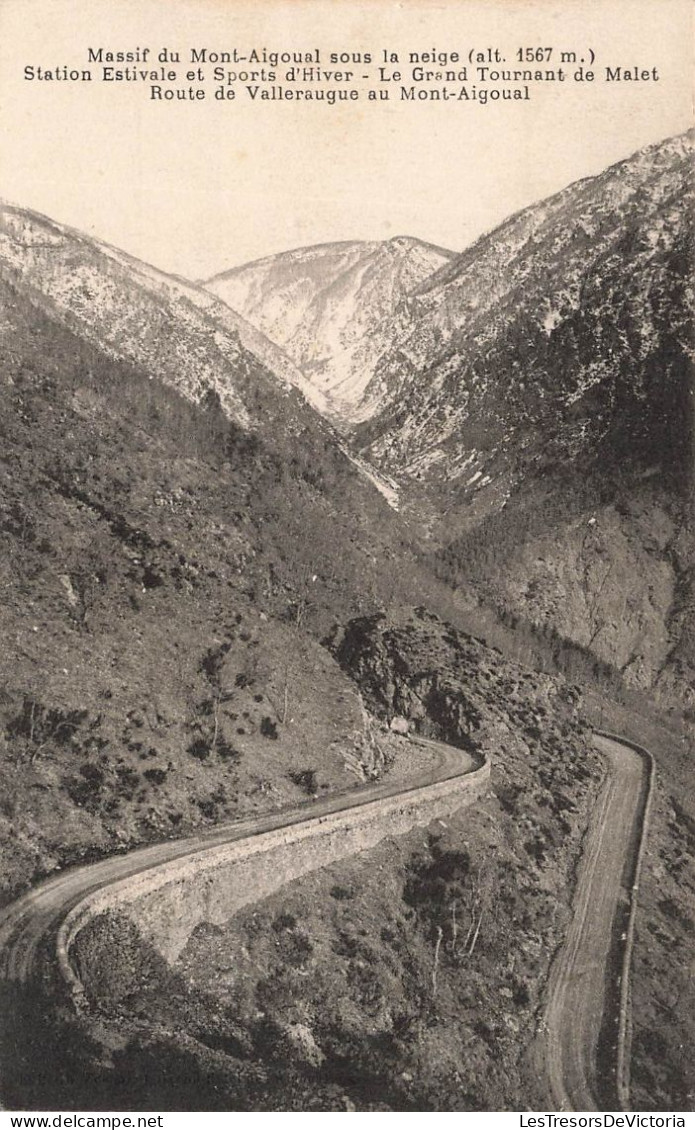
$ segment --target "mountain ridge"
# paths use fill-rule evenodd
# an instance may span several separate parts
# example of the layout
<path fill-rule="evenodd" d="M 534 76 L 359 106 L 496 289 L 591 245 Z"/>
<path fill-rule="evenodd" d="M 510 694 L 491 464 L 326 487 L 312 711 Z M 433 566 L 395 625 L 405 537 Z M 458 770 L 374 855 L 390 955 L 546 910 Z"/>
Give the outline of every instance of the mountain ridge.
<path fill-rule="evenodd" d="M 330 417 L 344 423 L 364 414 L 363 393 L 366 379 L 382 347 L 382 325 L 387 325 L 394 311 L 423 278 L 454 254 L 413 237 L 398 236 L 382 241 L 346 241 L 302 247 L 258 260 L 212 277 L 204 285 L 286 350 L 314 387 L 328 399 Z"/>
<path fill-rule="evenodd" d="M 400 506 L 420 546 L 429 542 L 440 576 L 509 617 L 519 615 L 537 629 L 546 624 L 617 668 L 639 686 L 661 685 L 678 698 L 689 683 L 692 580 L 688 567 L 694 440 L 690 368 L 693 296 L 690 286 L 693 131 L 652 146 L 516 214 L 458 256 L 435 249 L 440 265 L 432 272 L 431 247 L 407 236 L 379 242 L 348 241 L 297 249 L 230 272 L 247 286 L 249 272 L 259 311 L 273 290 L 279 262 L 281 288 L 276 314 L 291 336 L 286 310 L 293 288 L 301 296 L 292 313 L 304 336 L 338 342 L 344 327 L 350 352 L 348 371 L 316 391 L 324 356 L 300 377 L 271 374 L 244 348 L 239 328 L 247 323 L 220 299 L 81 236 L 62 258 L 32 244 L 67 239 L 65 229 L 22 212 L 25 238 L 5 269 L 73 324 L 200 399 L 211 393 L 244 429 L 277 418 L 290 433 L 310 432 L 336 448 L 395 506 Z M 610 562 L 610 576 L 628 575 L 634 581 L 627 610 L 621 604 L 620 586 L 602 579 L 601 555 Z M 320 405 L 292 392 L 301 378 L 324 400 Z M 137 294 L 129 308 L 117 287 L 135 277 Z M 343 377 L 352 389 L 340 424 L 340 390 Z M 307 276 L 302 258 L 320 266 Z M 410 285 L 398 285 L 401 267 Z"/>
<path fill-rule="evenodd" d="M 361 357 L 382 349 L 372 420 L 339 431 L 283 376 L 243 343 L 244 322 L 199 289 L 25 212 L 7 218 L 0 264 L 0 585 L 0 774 L 1 902 L 69 863 L 298 803 L 391 772 L 413 779 L 413 746 L 400 735 L 409 727 L 491 757 L 491 790 L 479 808 L 294 887 L 221 930 L 204 926 L 176 971 L 156 964 L 123 922 L 107 919 L 81 938 L 101 1007 L 94 1041 L 84 1014 L 69 1020 L 48 983 L 8 997 L 18 1023 L 0 1043 L 5 1105 L 28 1093 L 39 1110 L 90 1102 L 188 1109 L 207 1096 L 213 1108 L 415 1110 L 539 1107 L 538 1072 L 528 1066 L 551 958 L 561 944 L 602 769 L 588 727 L 624 733 L 659 756 L 659 775 L 641 884 L 645 927 L 636 932 L 634 994 L 635 1093 L 648 1109 L 682 1109 L 691 1067 L 686 948 L 692 929 L 692 730 L 695 713 L 695 601 L 693 591 L 690 248 L 685 173 L 646 159 L 637 197 L 605 194 L 586 213 L 597 228 L 568 227 L 560 210 L 534 213 L 544 239 L 529 240 L 523 225 L 469 264 L 481 298 L 473 326 L 452 283 L 397 301 L 392 248 L 372 281 L 382 299 Z M 322 291 L 316 314 L 346 311 L 375 261 L 357 262 Z M 367 480 L 376 477 L 361 453 L 380 460 L 403 504 L 397 515 Z M 401 354 L 389 352 L 403 325 L 425 328 Z M 101 1046 L 109 1014 L 117 1040 Z M 37 1034 L 49 1045 L 37 1071 Z M 42 1104 L 43 1085 L 60 1100 Z"/>
<path fill-rule="evenodd" d="M 233 343 L 235 335 L 243 349 L 253 354 L 286 388 L 293 385 L 319 409 L 324 407 L 320 393 L 311 387 L 287 355 L 241 316 L 202 288 L 178 275 L 168 274 L 114 246 L 33 210 L 0 200 L 0 246 L 4 253 L 0 257 L 0 264 L 5 268 L 14 265 L 30 281 L 32 268 L 45 271 L 37 292 L 49 297 L 47 262 L 22 262 L 22 249 L 28 261 L 32 248 L 58 251 L 62 243 L 83 249 L 89 257 L 98 259 L 115 264 L 126 272 L 131 282 L 135 281 L 158 301 L 160 316 L 171 320 L 178 301 L 197 308 L 202 319 L 197 331 L 203 332 L 210 321 L 222 334 L 222 339 L 214 344 L 226 348 L 231 360 L 238 359 Z M 52 296 L 57 308 L 78 318 L 86 312 L 70 304 L 63 288 L 56 288 Z M 238 412 L 247 424 L 248 419 L 238 402 L 233 405 L 230 398 L 229 410 Z M 118 334 L 112 334 L 114 355 L 119 352 Z M 228 387 L 221 390 L 229 399 L 233 391 Z M 145 364 L 152 364 L 154 358 L 150 355 L 144 358 Z M 89 325 L 83 316 L 80 324 Z M 83 271 L 86 264 L 77 264 Z M 36 229 L 32 236 L 31 225 Z"/>
<path fill-rule="evenodd" d="M 460 443 L 466 420 L 485 410 L 484 396 L 494 397 L 501 381 L 490 376 L 502 367 L 513 391 L 531 379 L 541 401 L 548 398 L 558 406 L 581 400 L 592 386 L 614 380 L 618 361 L 629 361 L 632 345 L 641 351 L 645 332 L 632 312 L 629 339 L 610 340 L 608 323 L 630 315 L 631 298 L 620 300 L 618 281 L 624 271 L 633 290 L 640 272 L 643 323 L 654 325 L 655 314 L 647 303 L 656 268 L 668 285 L 666 259 L 690 233 L 688 203 L 692 198 L 692 158 L 694 133 L 690 133 L 645 150 L 513 216 L 427 280 L 400 316 L 398 347 L 380 359 L 372 384 L 385 388 L 382 411 L 357 430 L 357 444 L 393 473 L 396 462 L 401 474 L 427 474 L 428 460 L 436 454 L 435 471 L 445 451 L 447 477 L 473 451 L 477 458 L 460 469 L 487 473 L 473 443 Z M 566 330 L 589 316 L 604 326 L 592 344 L 587 333 L 579 351 Z M 679 263 L 675 281 L 685 287 L 685 263 Z M 677 326 L 682 349 L 687 349 L 687 326 Z M 531 406 L 529 393 L 527 408 L 539 419 L 544 405 Z M 501 435 L 516 424 L 509 411 Z M 597 305 L 608 298 L 613 308 L 601 311 Z M 655 327 L 652 333 L 666 339 L 665 327 Z M 557 367 L 552 381 L 548 365 Z M 514 408 L 524 408 L 522 395 Z"/>

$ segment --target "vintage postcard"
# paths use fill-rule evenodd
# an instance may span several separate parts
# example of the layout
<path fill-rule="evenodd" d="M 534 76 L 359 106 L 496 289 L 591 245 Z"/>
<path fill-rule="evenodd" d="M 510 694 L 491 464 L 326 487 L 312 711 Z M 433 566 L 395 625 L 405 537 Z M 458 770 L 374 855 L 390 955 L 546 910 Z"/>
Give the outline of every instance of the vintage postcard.
<path fill-rule="evenodd" d="M 693 1106 L 695 874 L 695 625 L 693 499 L 693 8 L 686 0 L 96 0 L 0 0 L 0 1100 L 2 1125 L 93 1126 L 184 1127 L 187 1114 L 461 1112 L 476 1125 L 685 1127 Z"/>

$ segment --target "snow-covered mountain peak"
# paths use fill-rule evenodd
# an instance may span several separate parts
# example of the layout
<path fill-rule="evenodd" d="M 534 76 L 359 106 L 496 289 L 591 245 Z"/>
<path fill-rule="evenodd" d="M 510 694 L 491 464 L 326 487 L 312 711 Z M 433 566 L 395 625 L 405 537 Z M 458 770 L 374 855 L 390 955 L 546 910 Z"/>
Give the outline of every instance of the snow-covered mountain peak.
<path fill-rule="evenodd" d="M 423 281 L 452 257 L 453 253 L 401 234 L 384 241 L 345 241 L 301 248 L 268 257 L 215 276 L 205 284 L 208 290 L 224 301 L 288 354 L 317 393 L 326 399 L 329 414 L 344 421 L 363 417 L 363 393 L 386 341 L 394 312 Z"/>

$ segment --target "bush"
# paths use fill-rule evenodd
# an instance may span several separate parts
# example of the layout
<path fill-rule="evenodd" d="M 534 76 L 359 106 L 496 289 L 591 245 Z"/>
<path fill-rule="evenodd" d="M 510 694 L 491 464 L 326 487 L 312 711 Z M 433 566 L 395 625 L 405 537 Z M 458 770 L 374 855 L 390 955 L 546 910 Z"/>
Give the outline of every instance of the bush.
<path fill-rule="evenodd" d="M 153 784 L 159 785 L 163 784 L 167 776 L 167 772 L 165 769 L 157 768 L 151 768 L 144 771 L 144 777 Z"/>
<path fill-rule="evenodd" d="M 353 899 L 355 896 L 354 888 L 336 885 L 331 888 L 330 894 L 333 898 L 340 901 Z"/>
<path fill-rule="evenodd" d="M 312 795 L 316 793 L 318 786 L 316 770 L 312 769 L 306 769 L 304 770 L 291 772 L 289 776 L 292 782 L 304 790 L 308 795 Z"/>
<path fill-rule="evenodd" d="M 223 737 L 218 735 L 215 747 L 216 751 L 221 759 L 237 764 L 241 760 L 242 754 Z"/>
<path fill-rule="evenodd" d="M 260 731 L 262 735 L 276 741 L 278 739 L 277 724 L 267 716 L 263 716 L 260 727 Z"/>
<path fill-rule="evenodd" d="M 201 738 L 197 738 L 187 748 L 188 753 L 197 760 L 204 761 L 209 757 L 211 751 L 209 743 Z"/>

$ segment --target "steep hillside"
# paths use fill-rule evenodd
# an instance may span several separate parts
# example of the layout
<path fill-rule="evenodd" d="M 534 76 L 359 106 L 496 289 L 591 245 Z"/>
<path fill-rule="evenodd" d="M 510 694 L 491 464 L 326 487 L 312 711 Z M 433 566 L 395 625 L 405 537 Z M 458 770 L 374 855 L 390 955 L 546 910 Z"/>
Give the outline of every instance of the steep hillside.
<path fill-rule="evenodd" d="M 597 668 L 605 662 L 621 673 L 626 685 L 649 690 L 664 707 L 681 707 L 692 720 L 695 701 L 695 607 L 694 578 L 695 544 L 691 503 L 679 496 L 672 480 L 655 472 L 644 478 L 587 476 L 583 480 L 570 471 L 544 486 L 529 483 L 512 496 L 506 506 L 454 540 L 437 554 L 438 571 L 451 585 L 474 591 L 489 606 L 495 607 L 512 627 L 521 619 L 553 646 L 559 638 L 571 639 L 595 655 Z"/>
<path fill-rule="evenodd" d="M 384 769 L 358 694 L 317 640 L 335 622 L 383 601 L 382 580 L 393 591 L 392 573 L 404 557 L 389 506 L 320 427 L 298 429 L 282 412 L 287 395 L 278 391 L 275 418 L 252 433 L 229 421 L 213 394 L 200 407 L 130 364 L 112 358 L 28 299 L 26 287 L 0 281 L 1 400 L 0 405 L 0 580 L 3 596 L 0 612 L 0 739 L 2 900 L 58 865 L 248 812 L 299 802 L 314 790 L 351 787 L 365 773 Z"/>
<path fill-rule="evenodd" d="M 354 440 L 362 453 L 400 481 L 405 502 L 423 514 L 437 540 L 451 543 L 443 555 L 442 574 L 457 585 L 467 584 L 509 618 L 518 617 L 581 643 L 623 671 L 630 683 L 656 688 L 665 701 L 690 700 L 693 681 L 693 471 L 695 467 L 693 412 L 693 134 L 660 143 L 514 217 L 427 280 L 400 311 L 400 346 L 380 359 L 371 388 L 390 403 L 355 432 Z"/>
<path fill-rule="evenodd" d="M 391 404 L 358 432 L 357 441 L 395 475 L 492 493 L 530 468 L 586 459 L 683 469 L 692 452 L 692 411 L 688 365 L 692 349 L 692 294 L 693 136 L 688 135 L 646 149 L 595 178 L 582 181 L 511 219 L 429 278 L 410 299 L 406 317 L 402 314 L 397 348 L 379 361 L 373 385 L 386 389 Z"/>
<path fill-rule="evenodd" d="M 387 358 L 374 402 L 400 388 L 404 414 L 392 404 L 359 433 L 364 450 L 406 483 L 406 513 L 397 516 L 370 480 L 373 473 L 299 393 L 296 366 L 215 297 L 39 217 L 6 208 L 0 255 L 0 587 L 0 847 L 4 901 L 55 868 L 220 821 L 293 804 L 399 767 L 399 740 L 385 729 L 395 713 L 422 731 L 494 756 L 493 795 L 474 813 L 313 877 L 216 931 L 199 931 L 176 969 L 163 967 L 122 922 L 100 922 L 82 940 L 114 1057 L 88 1056 L 60 1010 L 46 1019 L 45 1000 L 26 1001 L 28 1045 L 4 1045 L 27 1097 L 75 1104 L 83 1082 L 93 1101 L 178 1109 L 204 1102 L 227 1109 L 472 1109 L 539 1104 L 527 1061 L 550 957 L 562 937 L 587 818 L 601 772 L 577 687 L 507 661 L 493 648 L 430 615 L 445 578 L 454 612 L 487 602 L 513 626 L 520 615 L 553 647 L 564 633 L 669 701 L 683 701 L 695 686 L 691 533 L 688 234 L 682 217 L 688 144 L 674 141 L 572 189 L 512 228 L 506 247 L 479 244 L 494 301 L 475 329 L 439 330 L 442 351 L 423 369 Z M 679 772 L 660 775 L 646 880 L 651 918 L 641 931 L 635 1032 L 640 1091 L 674 1106 L 688 1091 L 683 1044 L 692 1026 L 684 994 L 664 1008 L 669 979 L 684 987 L 683 939 L 692 931 L 690 861 L 687 743 L 674 731 Z M 460 278 L 453 261 L 435 283 L 399 304 L 389 335 L 419 302 L 425 347 L 428 305 Z M 561 268 L 575 281 L 548 324 L 534 315 L 543 285 L 559 287 Z M 582 215 L 602 252 L 575 256 L 565 227 Z M 336 296 L 362 294 L 347 254 L 335 277 Z M 439 581 L 423 569 L 414 545 L 430 532 Z M 36 1072 L 36 1036 L 55 1024 L 41 1071 Z M 317 318 L 334 286 L 317 287 Z M 428 411 L 443 442 L 435 455 Z M 508 280 L 500 266 L 515 247 Z"/>
<path fill-rule="evenodd" d="M 363 395 L 374 366 L 389 340 L 393 312 L 431 274 L 451 259 L 454 254 L 412 238 L 398 237 L 382 242 L 345 242 L 304 248 L 272 256 L 215 276 L 204 285 L 286 351 L 315 389 L 327 398 L 329 413 L 341 420 L 363 419 L 377 408 L 375 399 Z"/>
<path fill-rule="evenodd" d="M 151 375 L 174 385 L 185 395 L 198 402 L 210 388 L 217 392 L 227 413 L 239 423 L 254 426 L 258 413 L 253 399 L 278 381 L 287 391 L 293 384 L 321 406 L 321 400 L 283 351 L 222 302 L 203 289 L 174 276 L 167 275 L 110 246 L 35 213 L 8 205 L 0 205 L 0 271 L 5 279 L 20 286 L 38 304 L 113 357 L 133 363 Z"/>
<path fill-rule="evenodd" d="M 600 760 L 579 717 L 577 692 L 554 679 L 525 672 L 475 640 L 422 611 L 401 617 L 362 617 L 348 624 L 335 649 L 341 665 L 363 688 L 371 710 L 386 722 L 399 711 L 418 729 L 467 749 L 483 750 L 492 757 L 493 791 L 474 807 L 307 876 L 221 925 L 201 924 L 174 965 L 168 966 L 139 939 L 133 923 L 116 915 L 95 921 L 78 938 L 79 960 L 98 1031 L 119 1035 L 111 1069 L 92 1063 L 97 1081 L 80 1071 L 62 1100 L 73 1099 L 83 1081 L 114 1110 L 127 1100 L 154 1109 L 311 1110 L 461 1110 L 538 1108 L 534 1079 L 524 1061 L 538 1025 L 540 1002 L 551 956 L 562 937 L 583 833 L 601 775 Z M 55 1089 L 62 1073 L 49 1071 L 44 1084 Z M 42 1084 L 33 1076 L 27 1079 L 34 1096 Z"/>

